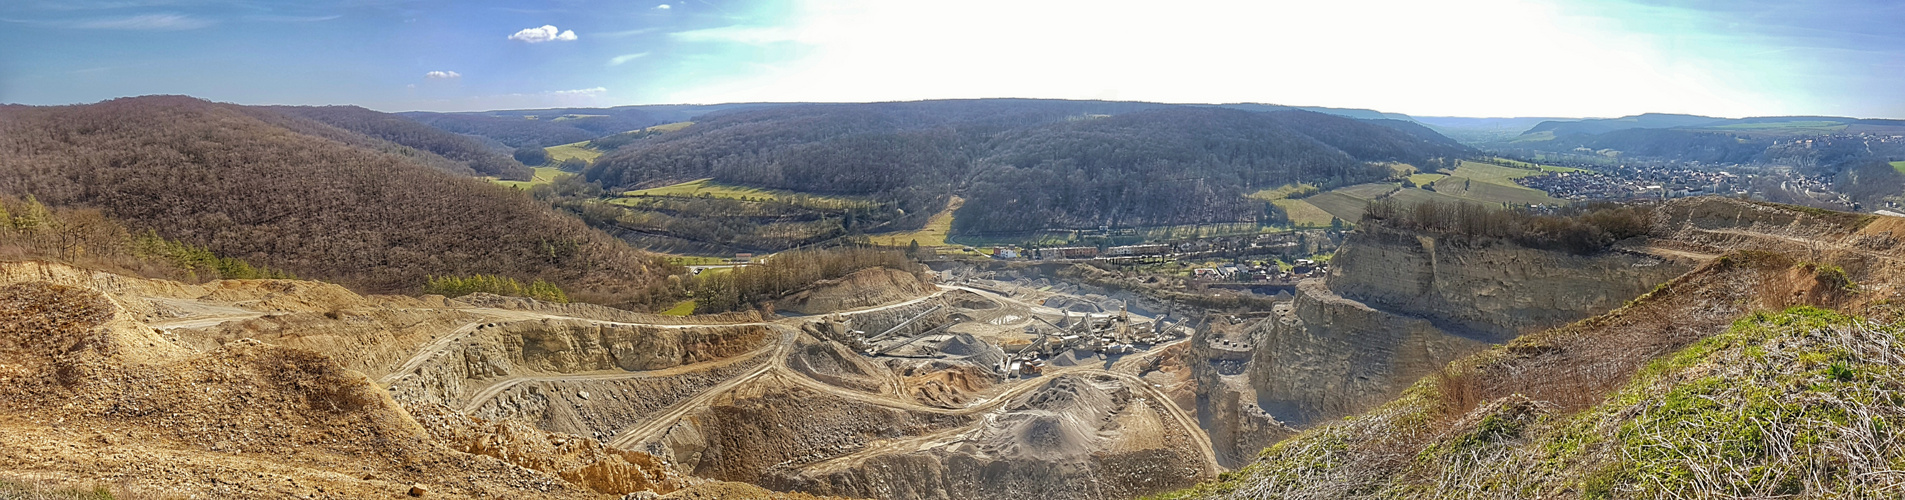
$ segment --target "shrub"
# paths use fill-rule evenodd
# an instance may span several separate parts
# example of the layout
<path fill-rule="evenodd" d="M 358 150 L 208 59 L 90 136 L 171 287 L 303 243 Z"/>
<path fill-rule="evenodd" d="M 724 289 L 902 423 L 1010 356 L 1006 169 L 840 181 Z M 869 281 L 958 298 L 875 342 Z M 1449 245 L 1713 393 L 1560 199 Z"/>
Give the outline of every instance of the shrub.
<path fill-rule="evenodd" d="M 504 276 L 478 274 L 464 277 L 451 276 L 441 277 L 430 277 L 424 288 L 424 293 L 442 295 L 448 297 L 457 297 L 479 292 L 531 298 L 551 302 L 569 302 L 565 292 L 555 285 L 539 279 L 532 282 L 526 286 L 516 279 Z"/>
<path fill-rule="evenodd" d="M 1429 200 L 1408 207 L 1389 198 L 1368 204 L 1362 221 L 1389 227 L 1475 239 L 1504 239 L 1529 247 L 1585 254 L 1602 250 L 1617 240 L 1648 234 L 1653 207 L 1643 205 L 1597 204 L 1575 207 L 1554 215 L 1537 214 L 1523 209 L 1501 209 L 1468 202 L 1448 203 Z"/>

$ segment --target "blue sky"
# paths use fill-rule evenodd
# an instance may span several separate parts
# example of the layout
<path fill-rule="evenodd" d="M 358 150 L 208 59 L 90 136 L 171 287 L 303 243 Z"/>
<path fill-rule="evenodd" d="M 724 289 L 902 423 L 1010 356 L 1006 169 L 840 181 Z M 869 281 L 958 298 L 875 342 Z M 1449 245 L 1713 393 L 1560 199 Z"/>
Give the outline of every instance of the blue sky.
<path fill-rule="evenodd" d="M 1463 0 L 1160 2 L 1121 1 L 727 0 L 555 0 L 540 2 L 359 0 L 5 0 L 0 3 L 0 103 L 76 104 L 130 95 L 185 94 L 242 104 L 354 104 L 389 111 L 756 101 L 859 101 L 986 97 L 1026 97 L 1194 102 L 1252 102 L 1370 108 L 1421 115 L 1494 116 L 1616 116 L 1644 112 L 1675 112 L 1730 116 L 1817 114 L 1905 118 L 1905 1 Z"/>

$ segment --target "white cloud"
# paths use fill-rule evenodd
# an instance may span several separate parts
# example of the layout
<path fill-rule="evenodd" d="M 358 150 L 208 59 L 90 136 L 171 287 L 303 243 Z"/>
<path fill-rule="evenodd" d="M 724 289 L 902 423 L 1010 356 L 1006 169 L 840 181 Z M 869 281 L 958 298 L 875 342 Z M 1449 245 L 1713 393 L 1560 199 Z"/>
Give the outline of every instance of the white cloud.
<path fill-rule="evenodd" d="M 635 59 L 641 58 L 649 55 L 649 52 L 642 52 L 640 53 L 626 54 L 613 57 L 609 60 L 608 65 L 611 66 L 617 66 Z"/>
<path fill-rule="evenodd" d="M 659 10 L 668 10 L 672 7 L 668 4 L 660 4 L 653 8 Z"/>
<path fill-rule="evenodd" d="M 425 79 L 455 79 L 463 77 L 460 73 L 453 71 L 431 71 L 425 74 Z"/>
<path fill-rule="evenodd" d="M 565 90 L 545 92 L 547 94 L 557 96 L 572 96 L 595 97 L 607 92 L 607 89 L 602 87 L 594 87 L 594 88 L 570 90 Z"/>
<path fill-rule="evenodd" d="M 657 31 L 657 28 L 645 28 L 639 29 L 609 32 L 598 32 L 592 33 L 592 38 L 619 38 L 643 34 Z"/>
<path fill-rule="evenodd" d="M 573 30 L 560 30 L 552 25 L 546 25 L 536 28 L 523 29 L 508 37 L 508 39 L 530 43 L 539 43 L 553 41 L 573 41 L 578 38 Z"/>
<path fill-rule="evenodd" d="M 670 36 L 678 40 L 690 42 L 729 42 L 756 45 L 778 42 L 807 41 L 801 30 L 792 28 L 735 25 L 670 33 Z"/>
<path fill-rule="evenodd" d="M 128 17 L 101 19 L 79 22 L 74 27 L 84 29 L 170 31 L 198 29 L 214 25 L 214 21 L 178 14 L 149 14 Z"/>

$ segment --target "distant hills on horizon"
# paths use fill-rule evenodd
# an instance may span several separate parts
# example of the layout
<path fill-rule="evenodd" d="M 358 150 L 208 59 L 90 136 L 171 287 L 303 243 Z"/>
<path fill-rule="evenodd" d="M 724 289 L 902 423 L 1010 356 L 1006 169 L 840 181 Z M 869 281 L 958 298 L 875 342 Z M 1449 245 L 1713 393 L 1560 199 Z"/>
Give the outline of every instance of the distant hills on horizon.
<path fill-rule="evenodd" d="M 1905 119 L 1864 118 L 1817 115 L 1765 116 L 1734 118 L 1669 113 L 1647 113 L 1608 118 L 1540 116 L 1483 117 L 1447 116 L 1417 116 L 1369 109 L 1240 102 L 1215 104 L 1075 100 L 1079 102 L 1123 103 L 1145 105 L 1202 106 L 1261 112 L 1288 110 L 1302 110 L 1362 120 L 1395 120 L 1416 123 L 1459 141 L 1472 144 L 1514 140 L 1518 137 L 1549 132 L 1556 136 L 1589 135 L 1629 129 L 1707 129 L 1724 132 L 1756 131 L 1765 132 L 1794 128 L 1817 130 L 1823 127 L 1860 125 L 1883 127 L 1905 127 Z M 409 111 L 393 113 L 448 130 L 479 136 L 484 122 L 508 118 L 548 119 L 545 138 L 559 145 L 605 135 L 607 130 L 630 130 L 654 124 L 687 121 L 701 115 L 746 109 L 823 104 L 878 104 L 875 103 L 752 102 L 748 103 L 635 105 L 594 108 L 553 108 L 452 112 Z M 998 98 L 994 99 L 939 99 L 901 102 L 1012 101 L 1066 101 L 1051 99 Z"/>

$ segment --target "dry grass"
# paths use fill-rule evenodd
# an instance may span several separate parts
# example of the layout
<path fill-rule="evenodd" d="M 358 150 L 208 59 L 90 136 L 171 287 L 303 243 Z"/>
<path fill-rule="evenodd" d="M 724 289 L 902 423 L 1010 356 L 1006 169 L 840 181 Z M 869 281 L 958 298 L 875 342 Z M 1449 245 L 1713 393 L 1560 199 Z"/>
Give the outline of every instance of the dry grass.
<path fill-rule="evenodd" d="M 589 140 L 573 143 L 544 148 L 549 156 L 549 164 L 554 165 L 572 158 L 591 163 L 605 153 L 588 147 Z"/>
<path fill-rule="evenodd" d="M 131 493 L 123 486 L 112 486 L 96 485 L 84 487 L 60 486 L 53 486 L 26 481 L 0 479 L 0 500 L 106 500 L 129 499 L 155 499 L 159 497 Z"/>
<path fill-rule="evenodd" d="M 874 245 L 894 247 L 902 247 L 909 246 L 911 242 L 916 241 L 923 247 L 946 247 L 954 219 L 954 213 L 964 204 L 964 199 L 954 196 L 944 209 L 930 217 L 925 226 L 918 230 L 869 235 L 869 241 Z"/>

